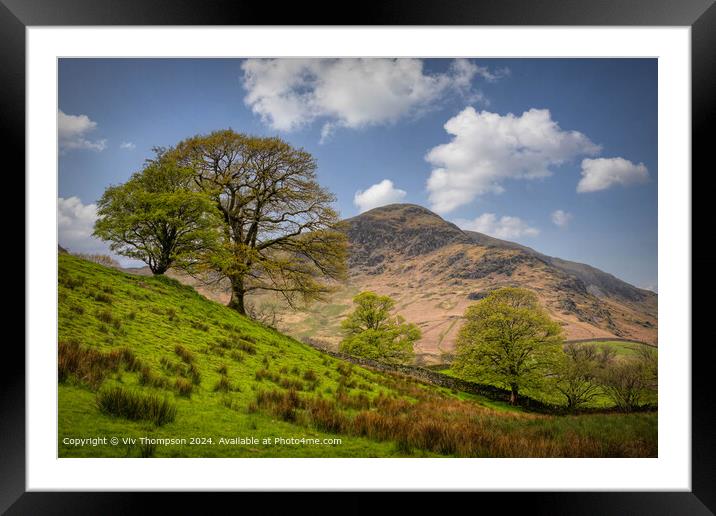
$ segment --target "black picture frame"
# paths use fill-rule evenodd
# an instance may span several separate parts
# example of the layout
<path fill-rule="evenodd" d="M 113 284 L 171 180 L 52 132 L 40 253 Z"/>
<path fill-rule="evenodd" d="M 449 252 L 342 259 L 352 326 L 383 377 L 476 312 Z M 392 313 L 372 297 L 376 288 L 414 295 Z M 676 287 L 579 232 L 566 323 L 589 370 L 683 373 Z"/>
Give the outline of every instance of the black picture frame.
<path fill-rule="evenodd" d="M 692 278 L 716 264 L 712 254 L 695 255 L 696 236 L 707 239 L 712 220 L 705 202 L 711 190 L 706 183 L 713 168 L 708 127 L 716 121 L 716 7 L 713 0 L 559 0 L 421 1 L 393 0 L 361 5 L 353 9 L 326 11 L 324 4 L 286 3 L 277 9 L 275 3 L 234 0 L 193 1 L 189 0 L 0 0 L 0 119 L 3 147 L 18 159 L 14 170 L 25 170 L 24 154 L 17 150 L 25 148 L 25 27 L 43 25 L 320 25 L 456 25 L 691 26 L 692 57 Z M 710 420 L 714 406 L 709 390 L 714 361 L 713 330 L 703 329 L 710 313 L 708 303 L 699 303 L 695 295 L 698 284 L 692 283 L 692 374 L 692 492 L 530 493 L 480 493 L 480 504 L 492 500 L 507 508 L 527 505 L 531 514 L 712 514 L 716 507 L 716 457 Z M 184 493 L 153 494 L 25 492 L 25 352 L 14 342 L 11 352 L 3 355 L 0 398 L 0 510 L 12 514 L 105 514 L 142 512 L 158 501 L 165 511 L 189 512 L 192 504 Z M 369 510 L 374 503 L 369 497 L 340 502 L 341 512 Z M 331 505 L 324 495 L 300 494 L 305 505 L 330 510 Z M 253 494 L 218 493 L 218 501 L 232 503 L 240 496 L 243 504 L 254 504 Z M 423 504 L 421 495 L 412 495 L 402 508 L 405 512 Z M 280 510 L 273 504 L 271 513 Z"/>

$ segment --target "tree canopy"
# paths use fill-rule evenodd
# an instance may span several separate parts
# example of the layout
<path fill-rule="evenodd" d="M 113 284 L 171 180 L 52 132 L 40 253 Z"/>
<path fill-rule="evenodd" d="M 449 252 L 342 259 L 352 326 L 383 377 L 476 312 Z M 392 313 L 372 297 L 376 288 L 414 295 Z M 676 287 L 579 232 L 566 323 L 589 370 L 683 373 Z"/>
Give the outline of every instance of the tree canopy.
<path fill-rule="evenodd" d="M 516 404 L 520 389 L 540 384 L 547 375 L 551 374 L 561 357 L 563 340 L 561 327 L 550 319 L 547 313 L 540 305 L 536 295 L 529 290 L 518 288 L 502 288 L 492 292 L 476 304 L 469 306 L 465 313 L 465 322 L 458 335 L 455 358 L 452 367 L 462 377 L 488 383 L 495 383 L 511 390 L 511 404 Z"/>
<path fill-rule="evenodd" d="M 230 281 L 232 297 L 229 305 L 241 313 L 246 313 L 245 295 L 257 289 L 279 292 L 292 307 L 298 302 L 321 299 L 331 290 L 330 281 L 344 278 L 346 273 L 347 243 L 344 233 L 338 230 L 339 220 L 337 213 L 332 207 L 334 196 L 316 182 L 316 163 L 314 158 L 304 150 L 295 148 L 278 138 L 261 138 L 237 133 L 229 129 L 196 136 L 182 141 L 169 153 L 181 166 L 192 170 L 195 187 L 207 195 L 221 215 L 219 228 L 220 242 L 210 253 L 200 254 L 194 265 L 197 270 L 210 271 Z"/>
<path fill-rule="evenodd" d="M 178 165 L 159 150 L 156 159 L 147 162 L 143 170 L 134 174 L 127 183 L 107 188 L 98 203 L 98 218 L 94 227 L 94 236 L 110 242 L 110 249 L 118 254 L 144 261 L 154 274 L 162 274 L 172 265 L 183 266 L 192 262 L 197 254 L 213 247 L 216 241 L 216 225 L 219 220 L 214 205 L 206 194 L 193 188 L 193 173 L 191 169 Z"/>
<path fill-rule="evenodd" d="M 391 316 L 391 311 L 396 303 L 389 297 L 378 295 L 372 292 L 362 292 L 353 299 L 356 308 L 342 323 L 342 327 L 345 337 L 340 345 L 341 351 L 352 355 L 390 363 L 406 363 L 411 361 L 414 356 L 413 344 L 421 338 L 421 332 L 415 324 L 405 322 L 401 315 Z"/>

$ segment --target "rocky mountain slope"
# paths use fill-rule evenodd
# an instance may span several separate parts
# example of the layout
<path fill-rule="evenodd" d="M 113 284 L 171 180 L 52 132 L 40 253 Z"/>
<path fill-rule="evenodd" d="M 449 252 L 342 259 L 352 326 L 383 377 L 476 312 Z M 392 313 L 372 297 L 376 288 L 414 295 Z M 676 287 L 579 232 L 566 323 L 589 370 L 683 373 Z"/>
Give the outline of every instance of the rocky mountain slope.
<path fill-rule="evenodd" d="M 535 291 L 553 318 L 562 323 L 567 339 L 622 338 L 657 344 L 657 294 L 637 288 L 591 266 L 547 256 L 527 247 L 470 231 L 464 231 L 423 207 L 406 204 L 395 204 L 374 209 L 345 221 L 350 244 L 350 283 L 338 291 L 328 303 L 314 306 L 301 313 L 284 313 L 282 327 L 293 334 L 337 344 L 340 339 L 338 331 L 340 319 L 351 309 L 350 297 L 359 291 L 370 290 L 389 295 L 397 301 L 396 310 L 422 328 L 423 338 L 418 345 L 418 351 L 432 359 L 452 350 L 465 308 L 494 289 L 504 286 L 521 286 Z"/>

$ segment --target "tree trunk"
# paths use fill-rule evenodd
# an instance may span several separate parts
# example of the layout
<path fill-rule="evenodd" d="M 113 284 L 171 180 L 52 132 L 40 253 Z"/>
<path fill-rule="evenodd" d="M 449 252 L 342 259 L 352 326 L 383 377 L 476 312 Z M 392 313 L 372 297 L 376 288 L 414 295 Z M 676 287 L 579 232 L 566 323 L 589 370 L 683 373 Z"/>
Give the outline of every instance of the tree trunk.
<path fill-rule="evenodd" d="M 231 285 L 232 289 L 232 294 L 231 299 L 228 306 L 243 315 L 246 315 L 245 302 L 244 303 L 245 292 L 243 282 L 243 277 L 239 276 L 230 278 Z"/>
<path fill-rule="evenodd" d="M 153 275 L 161 275 L 165 273 L 168 269 L 168 265 L 162 264 L 158 264 L 152 267 L 150 266 L 151 272 L 152 270 Z"/>
<path fill-rule="evenodd" d="M 510 403 L 511 405 L 515 405 L 517 404 L 518 394 L 518 385 L 514 384 L 511 385 L 510 399 Z"/>

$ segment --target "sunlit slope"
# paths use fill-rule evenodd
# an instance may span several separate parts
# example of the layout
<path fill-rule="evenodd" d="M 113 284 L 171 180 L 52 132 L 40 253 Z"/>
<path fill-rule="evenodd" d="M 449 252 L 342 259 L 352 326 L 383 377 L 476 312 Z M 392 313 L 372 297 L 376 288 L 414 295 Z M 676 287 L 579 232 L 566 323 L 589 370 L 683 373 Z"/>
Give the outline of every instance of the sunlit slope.
<path fill-rule="evenodd" d="M 60 457 L 221 456 L 279 457 L 304 456 L 359 457 L 424 456 L 652 456 L 656 454 L 656 414 L 561 416 L 533 415 L 505 405 L 398 376 L 368 370 L 330 356 L 243 317 L 170 278 L 133 275 L 63 254 L 59 255 L 59 453 Z M 142 444 L 140 438 L 178 440 Z M 101 439 L 75 446 L 76 439 Z"/>

